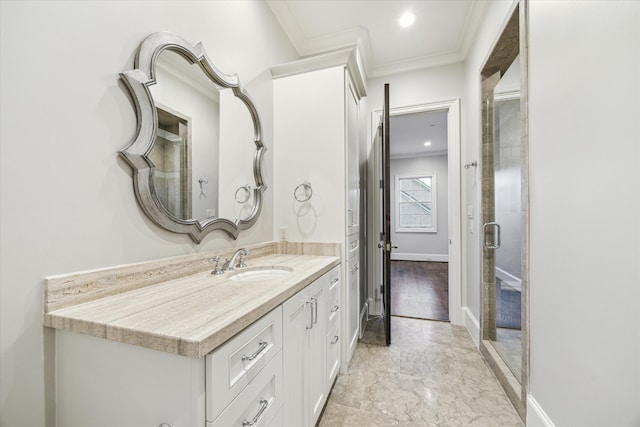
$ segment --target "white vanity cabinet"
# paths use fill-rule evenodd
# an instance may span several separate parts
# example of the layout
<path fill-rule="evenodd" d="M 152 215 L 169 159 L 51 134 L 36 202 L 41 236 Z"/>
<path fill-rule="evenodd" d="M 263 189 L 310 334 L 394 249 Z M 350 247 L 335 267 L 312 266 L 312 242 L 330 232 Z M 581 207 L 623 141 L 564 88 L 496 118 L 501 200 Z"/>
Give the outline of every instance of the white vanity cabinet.
<path fill-rule="evenodd" d="M 206 356 L 206 409 L 207 427 L 219 427 L 242 426 L 255 420 L 257 425 L 278 425 L 271 423 L 281 411 L 282 401 L 282 306 L 279 306 L 241 332 L 222 346 Z"/>
<path fill-rule="evenodd" d="M 86 335 L 58 330 L 55 334 L 55 369 L 56 383 L 55 387 L 56 401 L 55 424 L 60 427 L 138 427 L 142 426 L 157 427 L 164 423 L 172 427 L 205 426 L 205 359 L 195 359 Z"/>
<path fill-rule="evenodd" d="M 335 269 L 329 277 L 329 284 L 326 315 L 326 320 L 327 324 L 326 328 L 327 332 L 326 339 L 326 379 L 327 389 L 330 390 L 332 385 L 338 374 L 340 367 L 341 356 L 340 347 L 340 343 L 341 331 L 340 326 L 341 304 L 341 284 L 338 269 Z"/>
<path fill-rule="evenodd" d="M 360 317 L 360 310 L 350 308 L 358 307 L 359 295 L 360 262 L 359 253 L 359 240 L 357 235 L 349 237 L 347 256 L 349 256 L 345 265 L 346 275 L 346 301 L 350 310 L 344 314 L 346 318 L 346 323 L 347 354 L 350 359 L 357 345 L 359 335 Z"/>
<path fill-rule="evenodd" d="M 327 308 L 332 280 L 338 277 L 340 269 L 336 268 L 315 281 L 283 304 L 283 347 L 285 406 L 284 426 L 295 427 L 303 427 L 314 426 L 321 413 L 328 394 L 330 385 L 327 380 L 327 364 L 326 360 L 327 348 L 326 336 L 327 332 Z"/>
<path fill-rule="evenodd" d="M 360 188 L 359 127 L 364 125 L 362 99 L 366 94 L 355 50 L 347 50 L 271 68 L 274 84 L 274 219 L 277 234 L 279 227 L 286 227 L 289 240 L 309 242 L 340 242 L 342 246 L 342 307 L 337 335 L 339 341 L 331 348 L 340 347 L 341 371 L 346 372 L 357 342 L 359 322 L 350 322 L 351 317 L 360 318 L 358 277 L 349 273 L 358 260 L 349 256 L 350 242 L 355 241 L 359 247 L 360 231 Z M 304 183 L 309 183 L 313 191 L 310 200 L 301 202 L 294 199 L 294 189 Z"/>
<path fill-rule="evenodd" d="M 244 320 L 249 313 L 239 314 L 235 320 L 229 318 L 230 312 L 220 315 L 226 318 L 223 328 L 237 328 L 230 338 L 202 357 L 188 357 L 131 344 L 150 343 L 146 337 L 128 344 L 63 330 L 55 330 L 55 369 L 56 425 L 67 427 L 159 427 L 281 427 L 285 425 L 293 427 L 314 426 L 319 418 L 340 365 L 340 352 L 335 350 L 340 334 L 338 326 L 341 313 L 340 276 L 341 268 L 332 257 L 333 266 L 321 276 L 289 298 L 261 317 L 244 327 Z M 145 317 L 146 322 L 165 324 L 166 302 L 159 317 Z M 87 316 L 120 316 L 116 313 L 92 310 Z M 276 283 L 254 283 L 250 286 L 271 287 L 283 292 Z M 205 291 L 216 295 L 216 286 L 208 286 Z M 188 339 L 176 336 L 180 344 L 187 344 Z M 143 302 L 135 300 L 132 304 L 139 308 Z M 116 300 L 131 300 L 123 295 Z M 211 305 L 212 301 L 204 301 L 203 306 Z M 96 302 L 104 311 L 104 304 L 111 304 Z M 194 326 L 174 325 L 186 329 Z M 300 282 L 289 286 L 299 288 Z M 95 322 L 91 327 L 100 328 Z"/>
<path fill-rule="evenodd" d="M 120 427 L 159 426 L 163 423 L 171 427 L 242 427 L 247 425 L 281 427 L 283 411 L 282 306 L 278 306 L 203 359 L 195 359 L 79 334 L 60 331 L 56 331 L 57 425 L 68 427 Z"/>

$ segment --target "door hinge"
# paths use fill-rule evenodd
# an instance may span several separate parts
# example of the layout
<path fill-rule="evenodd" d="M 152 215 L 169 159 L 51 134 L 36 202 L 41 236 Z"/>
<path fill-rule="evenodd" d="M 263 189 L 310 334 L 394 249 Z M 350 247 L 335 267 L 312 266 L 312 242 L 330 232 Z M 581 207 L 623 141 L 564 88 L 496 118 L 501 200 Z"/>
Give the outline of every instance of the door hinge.
<path fill-rule="evenodd" d="M 384 189 L 384 180 L 382 179 L 381 178 L 379 182 L 380 186 L 380 189 Z"/>

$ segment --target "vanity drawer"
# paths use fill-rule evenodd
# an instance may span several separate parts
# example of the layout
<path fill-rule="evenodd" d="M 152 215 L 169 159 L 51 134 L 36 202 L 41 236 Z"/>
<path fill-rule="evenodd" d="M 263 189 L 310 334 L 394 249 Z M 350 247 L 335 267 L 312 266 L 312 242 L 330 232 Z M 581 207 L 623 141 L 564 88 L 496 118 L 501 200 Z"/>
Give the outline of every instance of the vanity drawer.
<path fill-rule="evenodd" d="M 356 235 L 349 238 L 348 247 L 348 252 L 347 257 L 350 258 L 359 253 L 359 237 L 360 236 Z"/>
<path fill-rule="evenodd" d="M 260 319 L 213 352 L 206 356 L 206 418 L 210 421 L 215 419 L 267 364 L 282 349 L 282 308 L 278 307 Z"/>
<path fill-rule="evenodd" d="M 335 299 L 339 297 L 340 284 L 339 269 L 334 269 L 336 270 L 331 271 L 329 278 L 329 284 L 328 301 L 332 302 Z"/>
<path fill-rule="evenodd" d="M 329 274 L 329 290 L 327 293 L 327 330 L 331 329 L 336 322 L 337 322 L 340 315 L 340 269 L 336 269 Z"/>
<path fill-rule="evenodd" d="M 207 421 L 207 427 L 241 427 L 249 425 L 259 427 L 282 426 L 282 420 L 282 354 L 280 350 L 275 356 L 254 379 L 232 402 L 220 415 L 215 421 Z"/>
<path fill-rule="evenodd" d="M 327 307 L 327 329 L 331 329 L 338 319 L 340 314 L 340 301 L 339 294 L 334 296 L 330 292 Z M 339 292 L 339 285 L 337 289 Z"/>

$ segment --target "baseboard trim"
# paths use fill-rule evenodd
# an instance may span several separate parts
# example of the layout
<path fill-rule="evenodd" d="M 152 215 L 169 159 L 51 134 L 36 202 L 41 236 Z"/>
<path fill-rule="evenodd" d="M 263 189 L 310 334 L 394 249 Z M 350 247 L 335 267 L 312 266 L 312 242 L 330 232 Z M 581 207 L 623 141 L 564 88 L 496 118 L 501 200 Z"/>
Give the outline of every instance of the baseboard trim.
<path fill-rule="evenodd" d="M 414 261 L 421 261 L 444 262 L 449 262 L 449 254 L 430 254 L 408 253 L 391 253 L 391 260 Z"/>
<path fill-rule="evenodd" d="M 555 427 L 555 425 L 532 395 L 528 393 L 527 398 L 527 416 L 526 425 L 529 427 Z"/>
<path fill-rule="evenodd" d="M 462 309 L 463 319 L 463 323 L 470 335 L 475 345 L 479 348 L 480 344 L 480 327 L 478 319 L 472 313 L 466 305 Z"/>
<path fill-rule="evenodd" d="M 360 317 L 360 319 L 359 338 L 362 339 L 364 331 L 368 317 L 368 302 L 365 302 L 365 303 L 361 310 Z"/>

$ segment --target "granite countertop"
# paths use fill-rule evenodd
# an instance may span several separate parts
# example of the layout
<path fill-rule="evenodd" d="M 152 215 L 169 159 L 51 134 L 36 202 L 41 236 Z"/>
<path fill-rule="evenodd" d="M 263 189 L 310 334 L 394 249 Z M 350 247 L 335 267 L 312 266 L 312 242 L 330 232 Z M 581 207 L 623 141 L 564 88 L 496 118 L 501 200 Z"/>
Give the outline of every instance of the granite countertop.
<path fill-rule="evenodd" d="M 237 281 L 229 279 L 230 273 L 216 276 L 206 271 L 51 311 L 44 314 L 45 326 L 72 332 L 81 333 L 193 358 L 202 358 L 232 337 L 340 263 L 340 258 L 331 256 L 273 254 L 247 260 L 248 267 L 269 266 L 280 266 L 293 268 L 293 273 L 282 277 L 256 281 Z"/>

